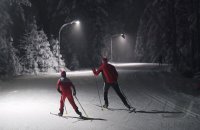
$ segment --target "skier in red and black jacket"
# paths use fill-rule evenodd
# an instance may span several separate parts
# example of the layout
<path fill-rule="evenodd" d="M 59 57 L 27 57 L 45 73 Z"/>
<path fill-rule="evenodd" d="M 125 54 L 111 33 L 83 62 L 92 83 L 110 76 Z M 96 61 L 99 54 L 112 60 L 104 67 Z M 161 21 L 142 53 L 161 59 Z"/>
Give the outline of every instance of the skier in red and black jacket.
<path fill-rule="evenodd" d="M 57 91 L 61 94 L 60 105 L 60 113 L 57 114 L 60 116 L 64 115 L 63 114 L 64 109 L 62 108 L 64 108 L 64 104 L 66 97 L 67 97 L 70 103 L 77 114 L 81 116 L 79 117 L 82 117 L 82 114 L 78 109 L 77 105 L 75 104 L 73 96 L 77 95 L 76 94 L 76 91 L 74 86 L 70 79 L 69 80 L 66 76 L 66 72 L 64 71 L 62 71 L 61 74 L 61 78 L 58 80 L 57 85 Z M 73 88 L 73 93 L 74 94 L 72 95 L 72 91 L 71 88 Z"/>
<path fill-rule="evenodd" d="M 110 87 L 110 86 L 114 89 L 117 94 L 121 99 L 124 104 L 129 110 L 133 110 L 133 109 L 135 110 L 136 109 L 129 105 L 126 98 L 124 95 L 123 95 L 119 87 L 118 82 L 118 72 L 117 72 L 115 67 L 113 65 L 109 64 L 107 58 L 102 58 L 102 63 L 100 67 L 99 66 L 98 70 L 94 69 L 92 69 L 95 76 L 98 76 L 99 73 L 102 73 L 102 76 L 104 80 L 104 98 L 105 104 L 103 106 L 104 108 L 108 108 L 109 103 L 108 102 L 108 91 Z"/>

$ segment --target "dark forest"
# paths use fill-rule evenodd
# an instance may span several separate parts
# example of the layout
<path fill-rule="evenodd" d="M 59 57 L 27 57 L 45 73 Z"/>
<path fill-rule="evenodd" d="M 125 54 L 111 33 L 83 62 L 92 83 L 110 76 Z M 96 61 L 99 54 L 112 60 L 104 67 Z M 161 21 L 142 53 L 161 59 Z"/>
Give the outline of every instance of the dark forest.
<path fill-rule="evenodd" d="M 173 70 L 192 75 L 200 71 L 200 37 L 199 26 L 200 22 L 199 17 L 200 17 L 199 0 L 112 0 L 23 0 L 0 0 L 0 20 L 0 76 L 52 71 L 58 71 L 58 64 L 61 64 L 70 70 L 74 70 L 88 68 L 99 65 L 101 57 L 107 57 L 111 60 L 111 39 L 114 44 L 113 47 L 113 62 L 142 62 L 157 63 L 160 57 L 164 63 L 173 65 Z M 80 22 L 79 28 L 73 23 L 63 29 L 59 35 L 60 26 L 78 19 Z M 118 34 L 124 34 L 126 37 L 126 45 L 122 46 L 119 44 Z"/>

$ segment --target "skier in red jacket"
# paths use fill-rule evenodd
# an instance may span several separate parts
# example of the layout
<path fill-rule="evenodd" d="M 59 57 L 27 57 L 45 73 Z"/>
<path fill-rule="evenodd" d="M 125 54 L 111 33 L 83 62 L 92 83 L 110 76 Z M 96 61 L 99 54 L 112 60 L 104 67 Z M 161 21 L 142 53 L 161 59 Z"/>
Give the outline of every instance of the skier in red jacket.
<path fill-rule="evenodd" d="M 93 72 L 96 77 L 99 73 L 102 73 L 102 76 L 104 80 L 104 98 L 105 104 L 103 106 L 104 108 L 108 108 L 109 103 L 108 102 L 108 91 L 110 87 L 111 86 L 115 91 L 121 99 L 125 106 L 130 110 L 135 110 L 135 108 L 131 107 L 128 103 L 126 98 L 122 93 L 119 87 L 117 79 L 118 79 L 118 73 L 113 65 L 109 64 L 107 60 L 107 58 L 103 58 L 102 60 L 102 64 L 101 65 L 98 69 L 99 70 L 93 69 Z"/>
<path fill-rule="evenodd" d="M 69 101 L 76 113 L 82 117 L 82 113 L 79 111 L 77 105 L 75 104 L 73 96 L 77 95 L 76 94 L 76 91 L 74 86 L 70 79 L 69 80 L 66 76 L 66 72 L 64 71 L 62 71 L 61 74 L 61 78 L 58 80 L 57 85 L 57 91 L 61 94 L 60 105 L 60 110 L 59 108 L 60 112 L 57 114 L 60 116 L 64 115 L 63 114 L 64 109 L 62 108 L 64 108 L 64 104 L 66 97 L 67 97 Z M 73 93 L 74 94 L 72 95 L 72 91 L 71 88 L 73 88 Z"/>

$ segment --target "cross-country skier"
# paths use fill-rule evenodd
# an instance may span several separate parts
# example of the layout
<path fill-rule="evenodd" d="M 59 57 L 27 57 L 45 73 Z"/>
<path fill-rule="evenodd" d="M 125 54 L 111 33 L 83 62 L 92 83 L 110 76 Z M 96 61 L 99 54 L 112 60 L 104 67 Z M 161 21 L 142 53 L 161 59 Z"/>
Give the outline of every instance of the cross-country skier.
<path fill-rule="evenodd" d="M 62 108 L 64 108 L 64 104 L 66 97 L 67 97 L 70 103 L 77 114 L 81 117 L 82 117 L 82 114 L 78 109 L 77 105 L 75 104 L 73 96 L 74 95 L 74 96 L 76 95 L 76 91 L 74 86 L 70 79 L 69 80 L 66 76 L 66 72 L 64 71 L 62 71 L 61 74 L 61 78 L 58 80 L 57 85 L 57 91 L 61 94 L 60 105 L 60 110 L 59 108 L 60 112 L 57 114 L 60 116 L 64 115 L 63 114 L 64 109 Z M 72 95 L 72 91 L 71 88 L 73 88 L 73 94 L 73 95 Z"/>
<path fill-rule="evenodd" d="M 113 65 L 109 64 L 107 58 L 102 58 L 102 63 L 100 67 L 99 66 L 98 70 L 94 69 L 92 69 L 95 76 L 98 76 L 99 73 L 102 73 L 102 75 L 104 82 L 104 89 L 103 87 L 104 93 L 104 98 L 105 104 L 103 106 L 104 108 L 108 108 L 109 103 L 108 102 L 108 91 L 110 87 L 111 86 L 115 91 L 121 99 L 124 104 L 129 110 L 133 110 L 133 111 L 136 109 L 129 105 L 126 98 L 124 95 L 123 95 L 119 87 L 118 82 L 118 72 L 117 72 L 115 67 Z"/>
<path fill-rule="evenodd" d="M 161 53 L 158 58 L 159 66 L 162 66 L 163 62 L 163 57 Z"/>

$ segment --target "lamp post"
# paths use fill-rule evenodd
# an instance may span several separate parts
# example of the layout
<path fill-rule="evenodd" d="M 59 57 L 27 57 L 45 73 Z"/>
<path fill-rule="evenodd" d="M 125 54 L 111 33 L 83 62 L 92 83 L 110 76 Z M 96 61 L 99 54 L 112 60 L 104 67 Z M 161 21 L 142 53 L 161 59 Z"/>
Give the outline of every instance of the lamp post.
<path fill-rule="evenodd" d="M 121 36 L 124 40 L 125 38 L 125 34 L 115 34 L 111 36 L 111 62 L 113 59 L 113 48 L 112 50 L 113 46 L 113 44 L 112 46 L 113 42 L 112 39 L 116 37 Z"/>
<path fill-rule="evenodd" d="M 62 29 L 67 26 L 70 25 L 71 25 L 75 23 L 76 24 L 80 24 L 80 21 L 76 20 L 73 21 L 68 23 L 63 24 L 60 28 L 59 31 L 59 47 L 61 47 L 61 35 L 60 37 Z M 58 73 L 60 69 L 60 48 L 58 48 Z"/>

